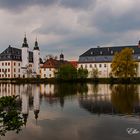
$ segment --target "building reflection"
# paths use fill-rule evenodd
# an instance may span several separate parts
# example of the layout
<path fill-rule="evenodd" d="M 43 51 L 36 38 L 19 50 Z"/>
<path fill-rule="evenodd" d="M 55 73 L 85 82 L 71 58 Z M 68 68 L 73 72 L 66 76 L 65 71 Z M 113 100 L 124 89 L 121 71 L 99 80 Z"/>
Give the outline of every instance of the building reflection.
<path fill-rule="evenodd" d="M 91 113 L 104 114 L 139 114 L 140 112 L 140 91 L 138 87 L 140 86 L 136 85 L 115 85 L 111 86 L 106 84 L 96 85 L 90 85 L 92 84 L 88 85 L 88 89 L 90 89 L 87 94 L 88 95 L 81 95 L 79 98 L 79 103 L 81 107 L 91 112 Z"/>
<path fill-rule="evenodd" d="M 39 119 L 40 108 L 41 102 L 42 100 L 50 104 L 51 105 L 56 104 L 62 107 L 62 109 L 65 105 L 65 100 L 67 100 L 78 99 L 79 105 L 84 109 L 92 113 L 101 114 L 139 114 L 140 112 L 140 86 L 136 85 L 115 85 L 111 86 L 107 84 L 101 84 L 97 85 L 91 84 L 45 84 L 36 85 L 26 84 L 22 85 L 10 84 L 0 84 L 0 97 L 5 96 L 7 96 L 18 95 L 21 103 L 21 112 L 24 118 L 24 119 L 25 126 L 30 112 L 34 112 L 34 117 L 36 120 Z"/>

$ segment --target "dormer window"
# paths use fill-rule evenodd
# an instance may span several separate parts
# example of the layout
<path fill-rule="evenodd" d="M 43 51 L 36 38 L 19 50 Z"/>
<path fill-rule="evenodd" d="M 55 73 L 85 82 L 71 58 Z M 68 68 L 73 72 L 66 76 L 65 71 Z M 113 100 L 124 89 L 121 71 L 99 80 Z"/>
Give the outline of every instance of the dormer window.
<path fill-rule="evenodd" d="M 93 52 L 91 50 L 91 55 L 93 55 Z"/>
<path fill-rule="evenodd" d="M 111 50 L 111 54 L 113 54 L 113 50 Z"/>

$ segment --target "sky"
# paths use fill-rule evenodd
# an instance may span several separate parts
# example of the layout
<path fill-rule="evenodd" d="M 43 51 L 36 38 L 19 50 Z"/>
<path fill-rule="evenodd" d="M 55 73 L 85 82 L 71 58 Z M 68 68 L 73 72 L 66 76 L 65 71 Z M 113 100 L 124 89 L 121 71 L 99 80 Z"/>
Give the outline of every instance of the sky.
<path fill-rule="evenodd" d="M 0 0 L 0 53 L 10 45 L 17 48 L 21 48 L 24 36 L 26 32 L 26 34 L 30 50 L 33 50 L 35 40 L 37 36 L 42 58 L 45 58 L 45 56 L 51 54 L 58 57 L 61 52 L 65 55 L 65 59 L 72 60 L 78 60 L 79 56 L 80 55 L 89 49 L 99 46 L 105 47 L 109 46 L 128 45 L 133 45 L 137 44 L 140 38 L 140 0 Z"/>

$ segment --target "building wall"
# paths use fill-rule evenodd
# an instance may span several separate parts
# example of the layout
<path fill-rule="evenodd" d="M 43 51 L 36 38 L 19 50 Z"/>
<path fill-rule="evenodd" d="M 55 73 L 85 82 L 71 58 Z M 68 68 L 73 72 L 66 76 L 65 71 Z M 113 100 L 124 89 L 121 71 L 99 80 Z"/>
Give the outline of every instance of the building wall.
<path fill-rule="evenodd" d="M 34 65 L 33 64 L 34 70 L 34 71 L 38 76 L 40 72 L 39 73 L 40 67 L 40 59 L 39 61 L 40 57 L 40 51 L 38 50 L 34 50 L 33 53 Z"/>
<path fill-rule="evenodd" d="M 55 76 L 56 69 L 54 68 L 42 68 L 40 69 L 41 71 L 41 78 L 54 78 Z"/>
<path fill-rule="evenodd" d="M 88 78 L 92 78 L 92 73 L 93 69 L 96 69 L 97 67 L 98 71 L 98 77 L 109 77 L 111 70 L 111 63 L 103 63 L 105 62 L 101 63 L 97 63 L 93 62 L 94 63 L 78 63 L 78 68 L 84 67 L 82 68 L 87 69 L 89 74 L 88 73 Z"/>

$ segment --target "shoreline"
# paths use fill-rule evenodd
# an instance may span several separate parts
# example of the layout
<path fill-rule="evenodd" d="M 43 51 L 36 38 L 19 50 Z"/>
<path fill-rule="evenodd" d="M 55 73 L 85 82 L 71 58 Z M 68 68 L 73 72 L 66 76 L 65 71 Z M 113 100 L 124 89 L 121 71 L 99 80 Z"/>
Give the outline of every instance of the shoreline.
<path fill-rule="evenodd" d="M 86 83 L 101 84 L 140 84 L 140 77 L 136 78 L 126 78 L 128 79 L 120 78 L 93 78 L 77 79 L 64 79 L 48 78 L 15 78 L 7 79 L 9 78 L 0 79 L 0 83 L 4 83 L 19 84 L 27 84 L 25 83 L 34 84 L 52 84 L 59 83 L 57 84 L 62 83 Z"/>

